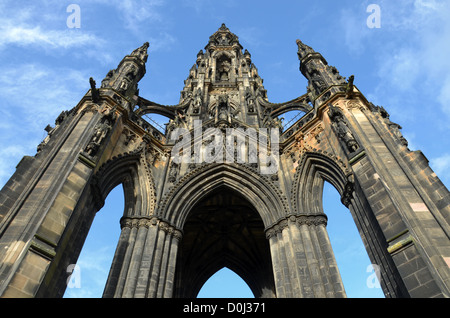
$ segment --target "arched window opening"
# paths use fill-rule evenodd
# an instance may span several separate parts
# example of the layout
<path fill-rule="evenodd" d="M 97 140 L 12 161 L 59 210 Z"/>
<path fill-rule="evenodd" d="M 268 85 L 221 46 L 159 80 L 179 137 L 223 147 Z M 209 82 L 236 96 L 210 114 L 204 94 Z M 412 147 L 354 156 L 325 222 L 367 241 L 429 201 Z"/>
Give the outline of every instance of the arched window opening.
<path fill-rule="evenodd" d="M 328 218 L 327 227 L 329 236 L 347 296 L 350 298 L 383 298 L 385 297 L 378 280 L 377 275 L 374 270 L 354 221 L 350 212 L 340 201 L 340 196 L 336 189 L 329 183 L 325 181 L 323 192 L 323 209 Z"/>
<path fill-rule="evenodd" d="M 254 298 L 253 294 L 249 287 L 241 277 L 231 270 L 226 267 L 224 267 L 209 278 L 202 287 L 197 296 L 197 298 Z"/>
<path fill-rule="evenodd" d="M 282 130 L 283 132 L 290 128 L 293 125 L 305 114 L 305 112 L 300 110 L 291 110 L 277 117 L 281 120 L 282 124 Z"/>
<path fill-rule="evenodd" d="M 124 201 L 123 186 L 118 184 L 109 194 L 105 201 L 104 207 L 97 212 L 86 239 L 78 259 L 76 266 L 74 267 L 65 292 L 63 298 L 101 298 L 104 290 L 120 234 L 120 226 L 119 221 L 123 214 L 124 206 Z"/>
<path fill-rule="evenodd" d="M 145 120 L 160 132 L 165 135 L 167 125 L 168 125 L 170 119 L 168 117 L 158 114 L 153 113 L 149 113 L 142 116 L 143 119 Z"/>

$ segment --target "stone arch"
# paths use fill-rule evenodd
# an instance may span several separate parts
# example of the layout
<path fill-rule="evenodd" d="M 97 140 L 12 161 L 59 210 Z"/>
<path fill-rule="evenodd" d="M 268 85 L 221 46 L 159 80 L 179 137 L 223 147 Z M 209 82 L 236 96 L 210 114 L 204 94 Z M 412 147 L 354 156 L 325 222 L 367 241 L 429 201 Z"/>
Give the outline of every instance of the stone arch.
<path fill-rule="evenodd" d="M 324 181 L 328 181 L 337 190 L 341 197 L 341 202 L 349 209 L 360 235 L 372 264 L 376 264 L 379 269 L 379 277 L 383 291 L 387 297 L 405 297 L 405 287 L 399 278 L 399 274 L 392 257 L 389 253 L 387 244 L 375 215 L 358 180 L 344 163 L 334 156 L 324 153 L 308 151 L 304 153 L 294 177 L 294 182 L 291 193 L 294 210 L 299 215 L 324 215 L 322 200 Z"/>
<path fill-rule="evenodd" d="M 312 152 L 305 152 L 302 156 L 301 161 L 295 173 L 292 190 L 292 200 L 295 213 L 304 214 L 323 214 L 322 201 L 322 197 L 316 195 L 322 193 L 324 180 L 330 182 L 337 190 L 341 196 L 342 202 L 348 206 L 345 201 L 352 192 L 352 174 L 344 167 L 342 167 L 336 163 L 336 158 L 331 158 L 324 153 Z"/>
<path fill-rule="evenodd" d="M 264 234 L 264 224 L 255 206 L 235 189 L 226 184 L 222 184 L 213 190 L 203 194 L 199 200 L 192 206 L 183 228 L 183 238 L 180 243 L 178 251 L 175 288 L 174 293 L 175 297 L 195 297 L 206 281 L 219 270 L 225 267 L 229 268 L 243 279 L 251 289 L 255 297 L 273 297 L 275 289 L 269 243 Z"/>
<path fill-rule="evenodd" d="M 155 203 L 156 199 L 155 192 L 155 188 L 152 175 L 145 158 L 145 148 L 140 148 L 133 152 L 122 154 L 111 159 L 101 166 L 97 172 L 93 177 L 91 184 L 96 202 L 97 211 L 102 207 L 107 196 L 111 190 L 121 183 L 123 184 L 125 202 L 124 217 L 141 216 L 148 216 L 152 215 L 155 209 Z"/>
<path fill-rule="evenodd" d="M 268 179 L 263 177 L 255 171 L 243 165 L 231 164 L 209 164 L 192 171 L 181 179 L 169 192 L 164 200 L 162 200 L 158 216 L 172 224 L 178 228 L 182 228 L 189 212 L 194 205 L 205 195 L 221 186 L 226 186 L 238 192 L 248 200 L 258 211 L 265 227 L 268 227 L 287 214 L 287 201 L 280 192 Z"/>

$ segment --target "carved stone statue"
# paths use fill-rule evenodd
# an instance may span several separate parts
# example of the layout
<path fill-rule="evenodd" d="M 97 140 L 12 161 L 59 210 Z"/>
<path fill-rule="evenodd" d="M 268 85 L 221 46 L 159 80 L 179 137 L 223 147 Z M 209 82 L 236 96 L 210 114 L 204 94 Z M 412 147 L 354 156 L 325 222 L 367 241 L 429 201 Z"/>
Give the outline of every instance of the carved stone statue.
<path fill-rule="evenodd" d="M 228 107 L 228 95 L 222 95 L 220 96 L 219 96 L 218 114 L 217 118 L 219 122 L 220 121 L 228 121 L 228 116 L 229 112 Z"/>
<path fill-rule="evenodd" d="M 193 108 L 192 110 L 193 114 L 197 114 L 199 113 L 201 108 L 203 104 L 202 97 L 202 92 L 201 88 L 199 88 L 196 93 L 194 99 Z"/>
<path fill-rule="evenodd" d="M 352 133 L 345 122 L 344 117 L 342 113 L 339 108 L 330 104 L 328 114 L 332 122 L 339 139 L 343 140 L 342 141 L 350 152 L 355 152 L 359 147 L 359 146 L 354 137 Z"/>

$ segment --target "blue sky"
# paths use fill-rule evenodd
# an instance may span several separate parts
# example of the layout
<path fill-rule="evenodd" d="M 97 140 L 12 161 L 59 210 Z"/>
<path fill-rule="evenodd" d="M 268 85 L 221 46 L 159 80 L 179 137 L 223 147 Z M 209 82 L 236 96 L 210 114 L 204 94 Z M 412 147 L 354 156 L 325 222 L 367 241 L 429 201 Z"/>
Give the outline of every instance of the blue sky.
<path fill-rule="evenodd" d="M 89 77 L 93 77 L 99 84 L 109 70 L 115 68 L 124 56 L 147 41 L 150 45 L 146 76 L 139 84 L 141 96 L 164 105 L 177 104 L 185 80 L 199 50 L 204 48 L 210 36 L 224 23 L 239 37 L 241 43 L 252 55 L 252 60 L 264 81 L 270 102 L 283 102 L 305 94 L 307 84 L 298 67 L 296 38 L 300 39 L 320 53 L 345 76 L 355 75 L 355 84 L 370 101 L 385 108 L 391 114 L 391 120 L 400 124 L 411 150 L 422 150 L 443 182 L 449 186 L 450 152 L 450 58 L 450 2 L 435 0 L 305 1 L 179 0 L 98 0 L 82 1 L 74 0 L 20 1 L 2 0 L 0 6 L 0 185 L 5 184 L 23 155 L 34 155 L 37 146 L 47 134 L 43 128 L 52 123 L 62 110 L 72 109 L 89 88 Z M 94 223 L 100 233 L 90 235 L 80 261 L 82 288 L 72 288 L 67 296 L 100 297 L 103 288 L 102 273 L 107 275 L 111 255 L 117 241 L 119 211 L 104 211 L 99 213 Z M 341 271 L 348 294 L 352 297 L 375 297 L 376 288 L 367 288 L 366 280 L 371 273 L 366 272 L 369 261 L 354 239 L 345 237 L 344 226 L 355 226 L 345 219 L 349 214 L 336 197 L 328 207 L 330 235 L 338 258 L 338 264 L 352 263 L 355 267 Z M 366 10 L 370 4 L 378 4 L 381 10 L 381 28 L 369 28 L 365 22 L 370 14 Z M 70 4 L 78 4 L 81 10 L 81 28 L 67 28 L 69 14 L 66 10 Z M 120 189 L 116 189 L 118 193 L 107 206 L 120 206 Z"/>

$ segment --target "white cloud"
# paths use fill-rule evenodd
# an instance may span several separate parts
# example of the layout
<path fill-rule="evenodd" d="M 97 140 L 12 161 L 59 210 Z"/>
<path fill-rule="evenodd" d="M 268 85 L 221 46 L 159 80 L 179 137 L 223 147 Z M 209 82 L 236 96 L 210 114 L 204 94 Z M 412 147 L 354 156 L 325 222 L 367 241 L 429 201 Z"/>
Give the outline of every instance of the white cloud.
<path fill-rule="evenodd" d="M 84 33 L 77 29 L 53 30 L 45 30 L 38 26 L 17 25 L 11 21 L 6 21 L 0 28 L 0 47 L 4 47 L 8 45 L 14 44 L 22 46 L 33 45 L 48 49 L 49 48 L 65 48 L 63 49 L 91 44 L 99 43 L 100 39 L 93 35 Z"/>
<path fill-rule="evenodd" d="M 9 0 L 0 6 L 0 17 L 2 21 L 0 28 L 0 48 L 4 48 L 11 45 L 28 46 L 33 46 L 46 49 L 53 49 L 58 48 L 65 49 L 83 46 L 97 46 L 103 42 L 101 39 L 83 29 L 71 29 L 66 26 L 66 20 L 68 13 L 62 8 L 59 2 L 57 9 L 49 10 L 57 6 L 51 2 L 46 2 L 24 6 L 18 6 Z"/>
<path fill-rule="evenodd" d="M 0 85 L 3 89 L 0 92 L 3 106 L 2 113 L 14 112 L 21 117 L 22 123 L 26 123 L 25 127 L 31 131 L 36 129 L 35 123 L 40 122 L 39 119 L 45 119 L 54 118 L 62 111 L 61 107 L 73 107 L 73 102 L 80 99 L 82 93 L 87 91 L 89 88 L 88 76 L 81 71 L 65 68 L 51 68 L 43 65 L 35 64 L 22 64 L 0 68 Z M 7 105 L 14 105 L 15 109 L 9 109 Z M 4 118 L 0 118 L 0 123 L 4 121 Z"/>
<path fill-rule="evenodd" d="M 444 176 L 450 169 L 450 153 L 446 153 L 439 157 L 431 159 L 430 161 L 430 165 L 433 169 L 437 175 Z"/>
<path fill-rule="evenodd" d="M 96 0 L 91 2 L 95 2 L 99 4 L 112 6 L 119 14 L 124 23 L 124 26 L 128 29 L 137 32 L 141 32 L 142 28 L 151 24 L 166 22 L 166 18 L 160 9 L 162 6 L 166 5 L 166 0 Z"/>
<path fill-rule="evenodd" d="M 339 25 L 343 28 L 345 43 L 348 49 L 354 54 L 360 54 L 364 51 L 365 47 L 364 43 L 369 34 L 369 29 L 366 24 L 367 14 L 362 8 L 364 6 L 358 6 L 350 9 L 346 8 L 341 10 L 340 14 L 340 18 Z M 355 8 L 359 9 L 355 12 Z"/>
<path fill-rule="evenodd" d="M 66 298 L 96 298 L 101 297 L 106 283 L 111 263 L 111 258 L 113 247 L 109 246 L 105 246 L 98 249 L 89 249 L 91 250 L 83 249 L 77 264 L 79 272 L 79 288 L 67 288 L 65 295 Z"/>
<path fill-rule="evenodd" d="M 0 142 L 1 146 L 0 155 L 0 186 L 4 184 L 14 171 L 15 167 L 23 155 L 34 155 L 37 146 L 47 134 L 43 128 L 48 124 L 53 125 L 56 117 L 64 110 L 71 109 L 89 88 L 88 76 L 81 71 L 74 70 L 67 68 L 53 68 L 43 65 L 30 63 L 19 65 L 11 65 L 0 67 L 0 116 Z"/>
<path fill-rule="evenodd" d="M 380 30 L 380 38 L 373 38 L 379 46 L 377 59 L 378 67 L 378 75 L 382 80 L 375 91 L 386 100 L 392 99 L 392 95 L 401 92 L 411 92 L 410 97 L 416 95 L 429 99 L 429 104 L 435 103 L 445 115 L 450 116 L 450 75 L 448 71 L 450 67 L 450 44 L 448 40 L 450 36 L 450 2 L 433 0 L 410 0 L 404 2 L 380 1 L 382 16 L 382 26 Z M 404 104 L 412 101 L 398 101 L 398 107 L 404 110 Z M 421 107 L 433 107 L 430 105 L 424 105 Z"/>

